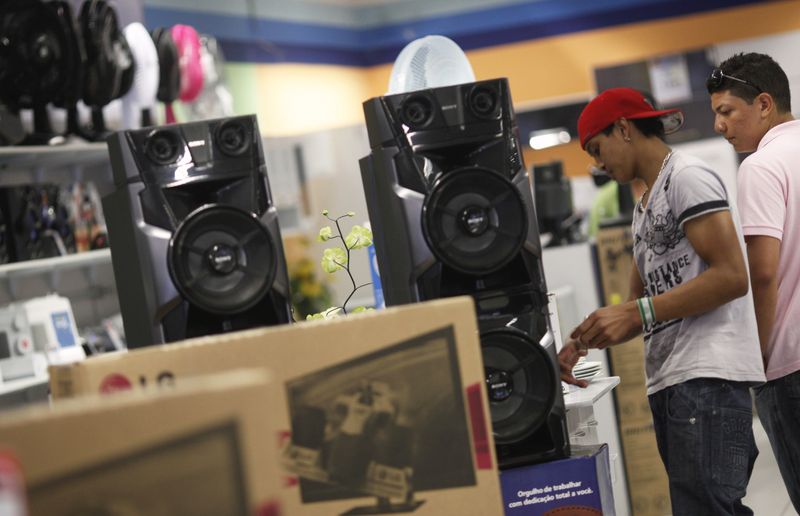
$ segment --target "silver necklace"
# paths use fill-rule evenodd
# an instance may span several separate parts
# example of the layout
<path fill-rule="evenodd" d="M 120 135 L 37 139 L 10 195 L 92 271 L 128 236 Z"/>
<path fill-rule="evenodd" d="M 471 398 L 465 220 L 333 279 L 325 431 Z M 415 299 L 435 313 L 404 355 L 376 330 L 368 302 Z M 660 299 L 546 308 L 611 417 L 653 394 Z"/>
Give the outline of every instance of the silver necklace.
<path fill-rule="evenodd" d="M 663 160 L 660 168 L 653 182 L 653 186 L 655 185 L 658 179 L 665 168 L 669 160 L 673 153 L 672 148 L 670 150 Z M 644 207 L 643 202 L 645 197 L 648 193 L 650 189 L 649 186 L 643 193 L 641 197 L 639 202 L 640 206 Z M 649 203 L 649 197 L 648 200 Z"/>

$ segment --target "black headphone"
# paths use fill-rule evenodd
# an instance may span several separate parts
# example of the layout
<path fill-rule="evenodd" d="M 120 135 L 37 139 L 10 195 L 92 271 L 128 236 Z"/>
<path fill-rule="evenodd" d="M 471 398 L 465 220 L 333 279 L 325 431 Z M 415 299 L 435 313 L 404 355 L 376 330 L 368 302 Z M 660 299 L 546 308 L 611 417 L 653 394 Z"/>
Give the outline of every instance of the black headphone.
<path fill-rule="evenodd" d="M 83 89 L 83 100 L 89 106 L 102 107 L 123 95 L 130 89 L 133 80 L 134 64 L 132 54 L 126 40 L 119 27 L 115 9 L 104 0 L 87 0 L 82 4 L 79 19 L 81 31 L 83 35 L 87 58 Z"/>
<path fill-rule="evenodd" d="M 180 91 L 180 79 L 179 56 L 177 47 L 172 37 L 170 29 L 161 27 L 153 30 L 151 34 L 157 50 L 160 72 L 159 85 L 157 93 L 157 99 L 167 104 L 174 102 L 178 98 Z"/>
<path fill-rule="evenodd" d="M 54 10 L 40 0 L 7 0 L 0 3 L 0 32 L 3 36 L 0 40 L 0 95 L 7 104 L 19 108 L 28 108 L 49 103 L 59 94 L 68 78 L 68 67 L 73 66 L 78 68 L 72 60 L 68 47 L 67 37 Z"/>
<path fill-rule="evenodd" d="M 82 94 L 84 69 L 86 65 L 86 53 L 83 38 L 69 2 L 65 0 L 52 0 L 46 4 L 54 13 L 60 25 L 61 30 L 65 37 L 65 45 L 63 51 L 65 81 L 53 102 L 57 107 L 68 108 L 80 101 Z"/>

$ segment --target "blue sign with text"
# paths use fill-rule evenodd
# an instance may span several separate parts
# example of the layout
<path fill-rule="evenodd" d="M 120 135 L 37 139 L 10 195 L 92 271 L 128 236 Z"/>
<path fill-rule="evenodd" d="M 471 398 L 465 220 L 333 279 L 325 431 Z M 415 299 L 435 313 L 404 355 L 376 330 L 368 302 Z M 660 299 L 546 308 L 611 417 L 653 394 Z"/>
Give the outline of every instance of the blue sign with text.
<path fill-rule="evenodd" d="M 506 516 L 595 515 L 613 516 L 615 513 L 610 475 L 608 451 L 607 444 L 595 446 L 574 446 L 570 457 L 550 462 L 500 471 L 500 478 Z"/>

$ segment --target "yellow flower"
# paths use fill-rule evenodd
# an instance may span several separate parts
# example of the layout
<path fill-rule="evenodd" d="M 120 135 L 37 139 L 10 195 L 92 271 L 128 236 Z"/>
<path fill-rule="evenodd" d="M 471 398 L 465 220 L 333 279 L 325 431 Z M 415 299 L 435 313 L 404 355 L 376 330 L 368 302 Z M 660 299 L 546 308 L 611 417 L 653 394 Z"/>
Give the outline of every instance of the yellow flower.
<path fill-rule="evenodd" d="M 322 285 L 318 282 L 303 282 L 300 286 L 300 293 L 304 296 L 308 298 L 314 298 L 322 294 Z"/>

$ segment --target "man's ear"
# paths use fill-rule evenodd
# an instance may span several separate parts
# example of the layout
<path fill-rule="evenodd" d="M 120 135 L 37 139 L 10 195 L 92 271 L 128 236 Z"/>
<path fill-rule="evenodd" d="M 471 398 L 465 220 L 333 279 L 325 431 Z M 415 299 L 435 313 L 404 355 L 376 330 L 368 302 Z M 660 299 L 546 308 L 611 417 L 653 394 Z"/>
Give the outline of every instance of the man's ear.
<path fill-rule="evenodd" d="M 774 100 L 770 94 L 765 92 L 761 92 L 756 98 L 755 101 L 759 109 L 762 118 L 765 118 L 775 111 L 776 107 Z"/>
<path fill-rule="evenodd" d="M 620 130 L 621 135 L 624 141 L 629 142 L 631 141 L 631 123 L 624 117 L 617 120 L 615 124 Z"/>

